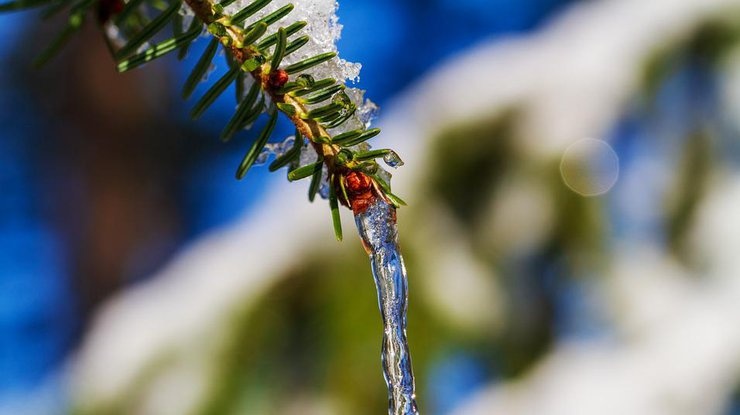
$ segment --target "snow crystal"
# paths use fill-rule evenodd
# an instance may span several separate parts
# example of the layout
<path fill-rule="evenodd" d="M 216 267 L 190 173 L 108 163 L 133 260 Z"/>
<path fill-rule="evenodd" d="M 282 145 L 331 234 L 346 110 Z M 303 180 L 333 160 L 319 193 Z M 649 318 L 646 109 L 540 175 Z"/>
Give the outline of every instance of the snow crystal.
<path fill-rule="evenodd" d="M 303 147 L 301 150 L 297 168 L 299 166 L 303 166 L 317 162 L 319 157 L 316 152 L 311 145 L 307 142 L 305 142 Z"/>
<path fill-rule="evenodd" d="M 292 134 L 283 141 L 279 143 L 269 143 L 264 146 L 261 152 L 253 164 L 258 165 L 262 165 L 266 164 L 270 157 L 274 155 L 276 158 L 280 157 L 292 149 L 295 141 L 295 138 Z"/>
<path fill-rule="evenodd" d="M 273 33 L 279 26 L 286 27 L 298 21 L 307 21 L 307 26 L 290 38 L 295 38 L 299 36 L 307 35 L 311 38 L 308 43 L 298 50 L 284 59 L 284 64 L 288 65 L 325 52 L 337 52 L 336 42 L 341 38 L 342 25 L 338 23 L 338 17 L 336 13 L 338 6 L 337 0 L 306 0 L 302 1 L 275 0 L 245 21 L 246 26 L 291 3 L 296 6 L 290 14 L 274 25 Z M 355 82 L 359 80 L 360 64 L 346 61 L 338 57 L 305 71 L 318 79 L 332 77 L 342 81 L 351 80 Z M 254 0 L 238 0 L 226 8 L 226 13 L 233 15 L 248 5 L 252 4 Z"/>

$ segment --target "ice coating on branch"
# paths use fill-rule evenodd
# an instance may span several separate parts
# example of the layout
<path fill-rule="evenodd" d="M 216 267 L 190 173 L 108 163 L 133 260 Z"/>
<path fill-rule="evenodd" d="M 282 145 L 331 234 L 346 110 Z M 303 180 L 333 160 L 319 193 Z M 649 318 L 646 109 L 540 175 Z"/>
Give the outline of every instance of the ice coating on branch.
<path fill-rule="evenodd" d="M 337 52 L 336 42 L 341 38 L 342 25 L 338 23 L 338 17 L 336 13 L 338 6 L 337 0 L 306 0 L 300 1 L 274 0 L 269 4 L 245 21 L 245 26 L 249 25 L 284 6 L 293 3 L 295 7 L 291 13 L 272 26 L 270 32 L 274 32 L 279 27 L 286 27 L 298 21 L 306 21 L 308 25 L 289 39 L 293 39 L 307 34 L 310 38 L 309 42 L 297 51 L 284 58 L 283 64 L 288 65 L 325 52 Z M 310 69 L 304 72 L 312 75 L 317 79 L 322 79 L 330 77 L 343 81 L 349 80 L 358 81 L 361 67 L 360 63 L 352 63 L 338 57 L 327 62 Z M 255 1 L 253 0 L 238 0 L 226 8 L 226 13 L 232 15 Z"/>
<path fill-rule="evenodd" d="M 377 113 L 379 109 L 375 103 L 364 97 L 365 93 L 365 90 L 354 88 L 349 88 L 345 91 L 352 101 L 357 107 L 356 117 L 358 122 L 365 128 L 369 128 L 371 124 L 377 116 Z"/>
<path fill-rule="evenodd" d="M 270 157 L 274 155 L 276 159 L 291 150 L 294 144 L 295 137 L 291 135 L 281 142 L 277 143 L 270 143 L 266 144 L 258 157 L 255 161 L 254 165 L 262 165 L 266 164 Z"/>

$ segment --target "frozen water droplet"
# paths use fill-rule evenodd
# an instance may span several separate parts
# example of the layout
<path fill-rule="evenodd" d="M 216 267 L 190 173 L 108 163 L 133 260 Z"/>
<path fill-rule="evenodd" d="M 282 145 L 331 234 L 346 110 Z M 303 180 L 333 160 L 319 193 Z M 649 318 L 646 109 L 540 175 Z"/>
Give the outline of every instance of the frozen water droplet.
<path fill-rule="evenodd" d="M 333 103 L 344 106 L 344 107 L 348 107 L 352 105 L 352 102 L 349 96 L 345 93 L 340 92 L 340 93 L 335 94 L 332 100 Z"/>
<path fill-rule="evenodd" d="M 404 163 L 400 157 L 396 152 L 391 150 L 390 152 L 383 157 L 384 162 L 390 167 L 395 168 L 397 168 L 404 165 Z"/>

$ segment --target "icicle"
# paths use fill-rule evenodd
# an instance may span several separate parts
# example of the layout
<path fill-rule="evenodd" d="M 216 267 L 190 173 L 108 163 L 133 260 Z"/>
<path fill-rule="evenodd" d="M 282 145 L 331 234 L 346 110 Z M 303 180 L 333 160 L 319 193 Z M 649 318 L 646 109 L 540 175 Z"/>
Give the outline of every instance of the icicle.
<path fill-rule="evenodd" d="M 395 208 L 380 197 L 375 197 L 374 201 L 362 212 L 356 214 L 356 224 L 369 257 L 378 293 L 378 299 L 384 327 L 382 350 L 382 360 L 384 375 L 389 391 L 389 415 L 403 415 L 418 414 L 415 392 L 415 384 L 406 334 L 407 293 L 407 276 L 403 259 L 399 250 Z"/>

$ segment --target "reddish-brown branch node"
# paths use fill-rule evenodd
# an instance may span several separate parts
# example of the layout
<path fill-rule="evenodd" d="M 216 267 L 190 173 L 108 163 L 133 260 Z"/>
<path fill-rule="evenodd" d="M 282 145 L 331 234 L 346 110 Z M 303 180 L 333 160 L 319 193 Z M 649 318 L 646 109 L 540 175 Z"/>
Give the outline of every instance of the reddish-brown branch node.
<path fill-rule="evenodd" d="M 347 192 L 348 201 L 346 202 L 352 210 L 355 215 L 363 213 L 377 198 L 376 189 L 372 178 L 362 172 L 350 170 L 344 174 L 344 179 Z"/>
<path fill-rule="evenodd" d="M 285 70 L 281 69 L 277 69 L 270 72 L 268 79 L 268 86 L 273 90 L 278 90 L 284 86 L 289 80 L 289 74 Z"/>

